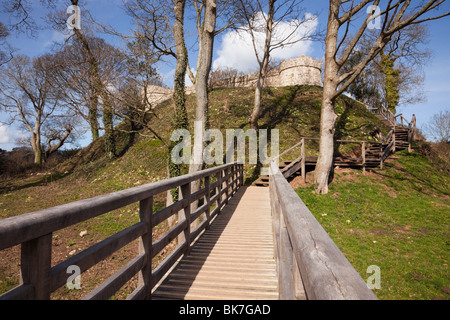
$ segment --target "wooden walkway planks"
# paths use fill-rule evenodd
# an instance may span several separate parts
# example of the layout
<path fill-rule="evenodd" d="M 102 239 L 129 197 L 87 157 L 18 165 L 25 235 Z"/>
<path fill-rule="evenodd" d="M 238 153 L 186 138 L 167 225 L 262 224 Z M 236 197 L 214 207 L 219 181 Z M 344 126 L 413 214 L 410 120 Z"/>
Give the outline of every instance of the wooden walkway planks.
<path fill-rule="evenodd" d="M 278 280 L 276 264 L 274 257 L 274 246 L 269 192 L 268 188 L 249 187 L 243 186 L 236 193 L 210 227 L 195 243 L 189 255 L 182 258 L 179 263 L 152 295 L 152 299 L 225 299 L 229 300 L 262 299 L 278 299 Z"/>

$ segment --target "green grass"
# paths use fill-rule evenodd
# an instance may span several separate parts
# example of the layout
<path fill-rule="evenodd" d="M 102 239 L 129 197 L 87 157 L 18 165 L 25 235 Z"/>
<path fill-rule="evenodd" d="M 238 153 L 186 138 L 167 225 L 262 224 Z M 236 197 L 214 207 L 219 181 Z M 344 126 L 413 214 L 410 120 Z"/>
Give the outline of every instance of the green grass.
<path fill-rule="evenodd" d="M 112 161 L 103 156 L 103 138 L 97 140 L 45 175 L 22 176 L 8 180 L 0 180 L 0 219 L 51 207 L 161 180 L 167 178 L 167 146 L 146 129 L 133 136 L 118 130 L 116 136 L 118 157 Z M 279 129 L 280 145 L 280 152 L 297 143 L 302 136 L 318 137 L 320 118 L 321 96 L 321 88 L 312 86 L 293 86 L 280 88 L 266 88 L 263 93 L 262 114 L 259 124 L 262 129 Z M 55 250 L 64 256 L 82 244 L 90 245 L 137 222 L 139 218 L 136 205 L 122 208 L 82 223 L 63 233 L 67 237 Z M 241 128 L 245 130 L 249 129 L 248 119 L 252 111 L 254 92 L 253 88 L 234 88 L 230 89 L 215 89 L 210 92 L 209 127 L 223 130 Z M 389 132 L 387 128 L 361 105 L 346 97 L 338 98 L 337 112 L 339 116 L 336 134 L 343 139 L 374 140 L 368 133 L 375 125 L 385 133 Z M 169 100 L 154 109 L 156 115 L 151 117 L 150 126 L 168 143 L 173 125 L 173 101 Z M 5 258 L 12 263 L 6 265 L 0 264 L 0 294 L 18 284 L 18 273 L 19 255 L 9 252 Z M 259 167 L 252 165 L 245 165 L 245 183 L 250 183 L 259 176 Z M 187 108 L 192 131 L 195 110 L 195 96 L 190 94 L 187 98 Z M 154 209 L 155 213 L 165 205 L 165 193 L 155 196 Z M 307 141 L 307 154 L 313 154 L 317 148 L 316 141 Z M 161 224 L 153 232 L 163 233 L 167 225 Z M 80 238 L 79 233 L 85 230 L 89 231 L 85 237 Z M 126 129 L 127 123 L 120 123 L 121 130 Z M 187 172 L 186 165 L 183 172 Z"/>
<path fill-rule="evenodd" d="M 381 271 L 381 289 L 374 290 L 379 299 L 450 299 L 450 279 L 448 271 L 450 241 L 449 236 L 450 217 L 449 176 L 436 169 L 423 156 L 402 151 L 394 162 L 388 164 L 385 170 L 378 170 L 366 176 L 353 172 L 337 174 L 335 181 L 331 184 L 329 194 L 320 196 L 313 193 L 313 187 L 296 189 L 296 191 L 326 231 L 364 279 L 368 278 L 367 268 L 371 265 L 377 265 Z"/>

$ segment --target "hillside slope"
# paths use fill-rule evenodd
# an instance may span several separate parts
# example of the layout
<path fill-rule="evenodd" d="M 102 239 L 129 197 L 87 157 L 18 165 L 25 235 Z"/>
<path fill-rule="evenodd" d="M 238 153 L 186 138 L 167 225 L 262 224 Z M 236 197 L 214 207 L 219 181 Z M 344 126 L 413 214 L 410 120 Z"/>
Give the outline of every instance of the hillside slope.
<path fill-rule="evenodd" d="M 164 142 L 157 139 L 147 129 L 134 136 L 124 132 L 127 124 L 122 122 L 116 134 L 118 157 L 110 162 L 103 155 L 103 140 L 99 139 L 53 170 L 14 179 L 0 181 L 0 219 L 124 189 L 167 178 L 167 144 L 170 138 L 174 111 L 173 102 L 169 100 L 157 107 L 150 121 L 153 130 L 161 136 Z M 284 150 L 298 142 L 301 136 L 318 137 L 320 119 L 321 87 L 293 86 L 280 88 L 268 88 L 264 90 L 262 116 L 259 124 L 262 129 L 279 129 L 280 151 Z M 53 263 L 66 259 L 72 253 L 83 249 L 120 230 L 137 222 L 139 217 L 137 205 L 133 205 L 112 212 L 87 222 L 62 230 L 54 235 L 54 244 Z M 254 97 L 252 88 L 237 88 L 233 89 L 213 89 L 210 94 L 209 128 L 216 128 L 225 133 L 226 129 L 249 129 L 248 121 L 251 111 Z M 374 140 L 370 132 L 378 128 L 385 134 L 390 130 L 360 104 L 346 97 L 338 99 L 336 110 L 339 116 L 337 123 L 336 136 L 341 139 Z M 0 251 L 0 293 L 5 291 L 18 284 L 19 248 Z M 99 266 L 104 270 L 112 272 L 123 264 L 131 249 L 125 248 Z M 246 183 L 249 183 L 260 174 L 255 165 L 245 165 Z M 187 97 L 187 107 L 191 124 L 193 123 L 195 104 L 195 96 L 191 95 Z M 56 298 L 78 298 L 82 292 L 66 292 L 62 289 L 56 293 Z M 156 210 L 165 204 L 165 194 L 156 196 L 154 205 Z M 93 282 L 85 285 L 86 290 L 95 286 Z M 93 269 L 87 278 L 99 271 Z M 87 235 L 79 236 L 83 232 L 87 230 Z"/>
<path fill-rule="evenodd" d="M 300 187 L 291 182 L 298 194 L 316 218 L 359 273 L 363 279 L 368 279 L 372 272 L 368 273 L 368 267 L 374 265 L 379 267 L 381 288 L 373 290 L 379 299 L 450 299 L 448 264 L 450 257 L 449 249 L 450 203 L 450 177 L 448 169 L 422 154 L 423 147 L 415 143 L 413 153 L 404 150 L 395 154 L 386 163 L 384 169 L 374 169 L 363 176 L 359 170 L 337 169 L 328 195 L 315 195 L 311 185 Z"/>
<path fill-rule="evenodd" d="M 22 190 L 29 194 L 30 188 L 59 182 L 65 195 L 59 200 L 57 196 L 49 205 L 119 190 L 141 184 L 166 178 L 167 154 L 167 145 L 170 138 L 174 112 L 173 102 L 169 100 L 157 107 L 149 125 L 163 138 L 164 144 L 146 129 L 133 136 L 123 132 L 128 128 L 126 123 L 120 124 L 120 130 L 116 134 L 118 158 L 111 161 L 103 157 L 103 142 L 101 138 L 83 149 L 70 159 L 49 172 L 14 180 L 0 181 L 0 193 Z M 293 87 L 270 88 L 265 89 L 262 110 L 262 116 L 259 123 L 261 129 L 279 129 L 280 152 L 297 143 L 302 136 L 318 137 L 320 124 L 321 87 L 309 86 L 291 86 Z M 209 127 L 219 129 L 225 134 L 226 129 L 249 129 L 248 120 L 252 110 L 253 92 L 252 88 L 236 88 L 232 89 L 213 89 L 210 94 Z M 339 116 L 336 127 L 336 138 L 376 141 L 370 133 L 378 128 L 385 134 L 390 130 L 386 126 L 360 104 L 344 96 L 337 101 L 336 111 Z M 187 106 L 192 133 L 195 107 L 195 96 L 190 94 L 187 98 Z M 256 178 L 253 164 L 246 167 L 247 183 Z M 13 214 L 18 214 L 41 207 L 42 205 L 27 207 Z M 77 193 L 74 188 L 78 185 L 85 191 Z M 317 145 L 311 145 L 311 152 L 318 151 Z M 70 185 L 71 192 L 66 192 L 65 184 Z M 9 216 L 3 212 L 0 218 Z M 78 197 L 73 193 L 84 194 Z"/>

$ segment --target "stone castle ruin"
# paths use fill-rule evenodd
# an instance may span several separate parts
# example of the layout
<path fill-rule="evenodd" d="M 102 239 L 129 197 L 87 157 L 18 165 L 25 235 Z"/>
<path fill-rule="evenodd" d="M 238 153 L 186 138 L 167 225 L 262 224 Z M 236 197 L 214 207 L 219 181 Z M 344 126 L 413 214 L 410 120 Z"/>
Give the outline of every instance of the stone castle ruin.
<path fill-rule="evenodd" d="M 265 82 L 265 87 L 279 87 L 295 85 L 313 85 L 322 86 L 321 73 L 321 63 L 313 58 L 303 55 L 296 58 L 282 61 L 278 69 L 274 69 L 269 72 L 266 77 Z M 258 74 L 254 73 L 249 75 L 239 76 L 217 81 L 212 84 L 212 88 L 226 87 L 224 88 L 252 87 L 256 86 Z M 156 86 L 148 86 L 148 101 L 153 107 L 171 98 L 174 90 Z M 195 86 L 186 87 L 186 94 L 195 93 Z"/>

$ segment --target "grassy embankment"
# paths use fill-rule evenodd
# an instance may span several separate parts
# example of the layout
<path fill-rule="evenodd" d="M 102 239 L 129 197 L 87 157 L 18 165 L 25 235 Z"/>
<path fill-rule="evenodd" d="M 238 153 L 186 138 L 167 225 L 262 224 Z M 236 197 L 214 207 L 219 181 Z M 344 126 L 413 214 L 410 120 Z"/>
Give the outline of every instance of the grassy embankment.
<path fill-rule="evenodd" d="M 295 189 L 296 191 L 333 240 L 364 279 L 368 278 L 373 273 L 367 273 L 367 269 L 371 264 L 380 267 L 381 289 L 373 290 L 380 299 L 450 299 L 450 279 L 448 271 L 450 236 L 450 172 L 441 168 L 424 156 L 416 152 L 410 153 L 405 150 L 395 154 L 386 164 L 385 169 L 376 169 L 363 176 L 361 172 L 353 170 L 337 170 L 334 182 L 330 186 L 329 194 L 320 196 L 313 193 L 312 186 Z"/>
<path fill-rule="evenodd" d="M 141 135 L 136 135 L 134 139 L 127 134 L 117 133 L 118 149 L 121 156 L 111 162 L 102 156 L 102 140 L 95 142 L 55 169 L 41 175 L 23 176 L 0 182 L 0 219 L 132 187 L 166 178 L 166 145 L 144 130 Z M 295 87 L 273 88 L 265 90 L 263 113 L 260 123 L 261 128 L 279 129 L 281 151 L 295 144 L 301 136 L 318 136 L 320 113 L 320 100 L 321 88 L 315 87 Z M 136 205 L 131 205 L 60 231 L 53 234 L 53 264 L 57 263 L 108 236 L 138 221 L 138 209 Z M 253 99 L 253 91 L 247 87 L 239 89 L 217 89 L 212 91 L 210 97 L 210 127 L 222 130 L 233 128 L 249 129 L 248 122 Z M 338 99 L 337 109 L 338 117 L 336 136 L 341 139 L 374 140 L 368 133 L 378 126 L 385 134 L 388 130 L 361 105 L 346 98 Z M 57 299 L 78 298 L 100 283 L 136 254 L 137 243 L 133 243 L 82 275 L 82 291 L 61 289 L 52 296 Z M 19 251 L 16 247 L 0 252 L 0 293 L 18 284 Z M 173 116 L 173 103 L 168 101 L 157 108 L 151 122 L 152 127 L 167 142 L 171 132 Z M 245 170 L 246 182 L 249 183 L 259 175 L 254 165 L 246 165 Z M 316 200 L 316 203 L 330 203 L 327 199 L 338 192 L 344 197 L 345 193 L 333 189 L 342 186 L 338 183 L 331 185 L 332 191 L 329 195 Z M 343 208 L 344 212 L 354 201 L 353 197 L 340 198 L 335 206 Z M 187 103 L 191 123 L 193 123 L 195 96 L 189 96 Z M 165 201 L 165 194 L 156 196 L 155 210 L 162 207 Z M 155 231 L 155 239 L 168 228 L 164 222 Z M 338 226 L 328 230 L 334 239 L 340 234 Z M 127 287 L 114 297 L 121 298 L 133 288 Z M 358 182 L 365 186 L 357 189 L 369 188 L 374 182 L 364 181 Z M 359 220 L 350 215 L 343 223 L 345 227 L 351 227 L 345 221 L 349 220 L 354 222 Z M 387 281 L 388 270 L 383 271 L 385 265 L 381 265 L 383 281 Z M 374 193 L 370 207 L 375 206 L 375 200 L 382 200 L 387 197 L 375 197 Z M 313 142 L 307 147 L 312 154 L 317 147 Z M 398 224 L 411 229 L 417 225 L 412 223 Z M 352 259 L 353 253 L 344 247 L 341 249 Z M 359 271 L 365 264 L 357 261 L 350 261 L 356 264 Z M 319 219 L 332 216 L 331 211 L 325 216 L 320 216 L 325 212 L 320 210 Z M 155 266 L 162 257 L 156 257 L 154 262 Z M 341 152 L 352 152 L 344 146 Z M 385 177 L 390 182 L 388 167 Z M 87 231 L 86 235 L 80 236 L 81 231 Z M 425 224 L 423 228 L 434 230 Z M 311 205 L 312 212 L 318 211 Z M 357 217 L 356 208 L 352 214 Z M 376 265 L 378 260 L 369 262 Z M 431 195 L 423 195 L 427 200 Z M 383 227 L 373 227 L 374 231 Z M 335 242 L 341 246 L 339 238 Z M 448 206 L 441 209 L 448 211 Z M 319 221 L 326 226 L 326 221 Z M 304 196 L 307 202 L 309 196 Z M 366 219 L 360 216 L 360 221 Z M 388 251 L 393 249 L 381 248 Z"/>

